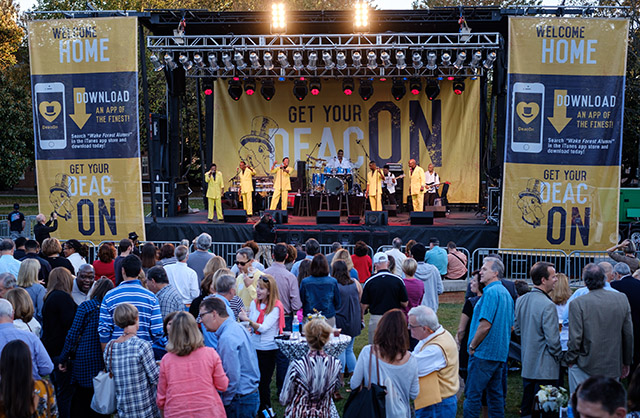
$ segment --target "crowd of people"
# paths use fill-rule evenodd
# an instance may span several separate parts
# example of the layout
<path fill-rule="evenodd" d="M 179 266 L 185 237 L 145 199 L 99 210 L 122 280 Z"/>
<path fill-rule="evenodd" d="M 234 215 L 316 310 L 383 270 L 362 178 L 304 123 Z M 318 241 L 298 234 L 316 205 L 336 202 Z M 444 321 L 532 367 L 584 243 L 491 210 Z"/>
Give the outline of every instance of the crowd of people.
<path fill-rule="evenodd" d="M 93 378 L 106 368 L 113 376 L 118 417 L 274 417 L 273 395 L 285 406 L 285 417 L 339 417 L 335 402 L 342 398 L 339 389 L 345 385 L 352 396 L 374 383 L 385 388 L 385 416 L 389 418 L 477 416 L 504 417 L 509 361 L 519 361 L 522 377 L 521 416 L 531 416 L 540 406 L 536 394 L 542 385 L 567 386 L 573 395 L 574 416 L 633 416 L 640 407 L 640 377 L 634 371 L 640 356 L 640 281 L 632 276 L 636 251 L 624 251 L 613 266 L 608 261 L 585 266 L 582 278 L 587 285 L 572 294 L 567 277 L 546 262 L 536 262 L 529 271 L 532 285 L 508 281 L 500 255 L 486 256 L 481 269 L 472 273 L 457 333 L 453 335 L 440 324 L 437 313 L 444 280 L 467 278 L 467 258 L 452 241 L 443 249 L 436 237 L 427 244 L 395 238 L 389 251 L 369 254 L 367 244 L 358 241 L 352 254 L 336 242 L 327 256 L 314 238 L 307 240 L 303 247 L 280 242 L 266 247 L 249 240 L 236 252 L 233 266 L 211 252 L 212 238 L 206 232 L 180 245 L 137 244 L 135 233 L 116 244 L 102 243 L 95 261 L 88 260 L 88 251 L 79 241 L 43 237 L 42 242 L 18 237 L 0 241 L 0 417 L 81 417 L 102 416 L 91 409 Z M 295 338 L 298 328 L 305 335 L 309 354 L 292 361 L 278 348 L 277 338 Z M 337 357 L 325 353 L 325 346 L 339 333 L 351 337 L 346 349 Z M 354 340 L 365 331 L 369 340 L 356 357 Z M 628 401 L 620 379 L 630 378 Z M 464 404 L 460 412 L 457 403 L 464 389 Z"/>

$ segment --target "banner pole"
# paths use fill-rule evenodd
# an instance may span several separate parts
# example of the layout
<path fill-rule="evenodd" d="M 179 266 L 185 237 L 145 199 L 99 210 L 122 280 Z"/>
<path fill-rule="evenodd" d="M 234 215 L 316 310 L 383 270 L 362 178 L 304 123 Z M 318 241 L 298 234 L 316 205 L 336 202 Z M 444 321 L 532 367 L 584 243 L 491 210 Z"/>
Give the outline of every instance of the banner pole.
<path fill-rule="evenodd" d="M 151 169 L 153 167 L 152 160 L 153 156 L 150 144 L 151 139 L 150 130 L 150 114 L 148 88 L 148 84 L 146 66 L 146 61 L 144 35 L 143 26 L 139 22 L 138 26 L 139 48 L 139 52 L 141 64 L 144 110 L 144 116 L 143 120 L 144 132 L 146 133 L 147 143 L 148 161 L 150 184 L 151 208 L 152 217 L 154 224 L 156 221 L 156 216 L 155 189 L 155 185 L 153 173 Z M 143 209 L 144 207 L 144 199 L 143 201 Z"/>

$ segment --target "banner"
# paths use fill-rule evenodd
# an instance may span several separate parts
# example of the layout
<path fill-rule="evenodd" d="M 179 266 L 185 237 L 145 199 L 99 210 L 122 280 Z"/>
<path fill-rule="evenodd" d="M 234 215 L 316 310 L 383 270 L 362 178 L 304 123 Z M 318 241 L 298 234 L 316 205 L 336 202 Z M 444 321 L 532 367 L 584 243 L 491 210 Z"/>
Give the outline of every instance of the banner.
<path fill-rule="evenodd" d="M 432 162 L 442 182 L 451 182 L 447 199 L 452 203 L 474 203 L 478 201 L 479 167 L 479 135 L 480 81 L 467 79 L 464 93 L 458 96 L 453 93 L 451 81 L 440 81 L 440 95 L 431 103 L 424 93 L 414 96 L 409 92 L 398 102 L 391 95 L 391 80 L 373 82 L 374 95 L 366 102 L 355 92 L 349 97 L 343 93 L 341 80 L 322 81 L 321 93 L 317 96 L 307 95 L 303 101 L 298 101 L 292 93 L 293 82 L 276 82 L 276 93 L 272 101 L 266 101 L 258 92 L 251 96 L 243 94 L 237 103 L 227 93 L 227 81 L 219 80 L 215 82 L 214 160 L 224 177 L 226 190 L 229 185 L 228 179 L 234 175 L 241 158 L 256 168 L 258 176 L 267 174 L 274 161 L 280 162 L 283 157 L 289 157 L 294 168 L 296 161 L 307 160 L 307 154 L 328 161 L 342 148 L 345 159 L 351 160 L 361 180 L 357 180 L 364 190 L 366 184 L 367 155 L 381 167 L 387 163 L 401 163 L 408 175 L 408 161 L 412 158 L 425 169 Z M 405 196 L 409 187 L 404 187 Z M 291 176 L 299 175 L 295 170 Z"/>
<path fill-rule="evenodd" d="M 132 17 L 30 21 L 28 30 L 31 72 L 36 165 L 39 211 L 47 216 L 54 212 L 58 215 L 59 228 L 53 235 L 62 239 L 72 238 L 97 242 L 105 240 L 119 240 L 134 230 L 143 241 L 145 234 L 142 198 L 138 114 L 137 43 L 137 19 Z"/>
<path fill-rule="evenodd" d="M 568 253 L 574 250 L 603 250 L 617 242 L 619 191 L 628 25 L 628 21 L 621 19 L 547 18 L 521 17 L 509 19 L 509 65 L 507 119 L 500 244 L 500 248 L 542 248 L 561 249 Z"/>

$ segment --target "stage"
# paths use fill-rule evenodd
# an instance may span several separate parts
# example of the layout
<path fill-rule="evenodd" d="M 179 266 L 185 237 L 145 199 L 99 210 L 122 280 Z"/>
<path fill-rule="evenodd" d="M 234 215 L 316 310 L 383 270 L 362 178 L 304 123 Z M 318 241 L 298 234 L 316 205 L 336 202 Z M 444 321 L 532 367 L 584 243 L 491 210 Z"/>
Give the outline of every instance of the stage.
<path fill-rule="evenodd" d="M 411 239 L 428 244 L 429 237 L 437 237 L 443 247 L 450 241 L 456 242 L 457 246 L 466 248 L 471 252 L 480 247 L 498 247 L 499 226 L 485 224 L 485 218 L 474 211 L 452 211 L 448 216 L 434 219 L 433 225 L 410 225 L 409 213 L 402 213 L 390 218 L 388 226 L 364 226 L 364 217 L 360 218 L 360 224 L 348 224 L 346 216 L 341 216 L 339 224 L 317 224 L 315 217 L 288 216 L 288 224 L 276 224 L 277 241 L 292 243 L 303 242 L 310 238 L 315 238 L 322 244 L 330 244 L 335 241 L 353 245 L 356 241 L 363 240 L 375 250 L 382 245 L 389 245 L 394 237 L 399 237 L 405 242 Z M 246 224 L 221 222 L 207 222 L 207 211 L 167 218 L 158 218 L 156 223 L 150 218 L 146 218 L 146 240 L 151 241 L 178 241 L 185 238 L 190 240 L 203 232 L 209 233 L 215 242 L 243 242 L 253 239 L 253 224 L 259 220 L 258 216 L 251 217 Z"/>

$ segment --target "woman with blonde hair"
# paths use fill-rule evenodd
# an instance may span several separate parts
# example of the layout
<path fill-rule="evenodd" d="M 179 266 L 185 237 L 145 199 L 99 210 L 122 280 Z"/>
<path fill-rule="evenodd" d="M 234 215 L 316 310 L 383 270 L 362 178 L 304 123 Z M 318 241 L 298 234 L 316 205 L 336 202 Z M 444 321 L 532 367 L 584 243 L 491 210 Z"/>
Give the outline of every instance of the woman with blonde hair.
<path fill-rule="evenodd" d="M 13 323 L 15 328 L 31 332 L 40 338 L 42 329 L 40 323 L 35 319 L 34 314 L 35 312 L 32 300 L 26 290 L 18 287 L 8 291 L 5 297 L 13 305 L 14 311 L 14 319 Z"/>
<path fill-rule="evenodd" d="M 42 324 L 42 310 L 44 303 L 44 297 L 46 293 L 46 290 L 43 285 L 38 282 L 38 277 L 41 266 L 39 261 L 35 259 L 27 259 L 21 263 L 18 275 L 17 282 L 18 286 L 26 290 L 32 300 L 34 307 L 36 319 Z"/>
<path fill-rule="evenodd" d="M 331 400 L 331 395 L 341 386 L 340 371 L 340 361 L 333 357 L 326 354 L 323 350 L 333 330 L 323 319 L 315 319 L 308 322 L 304 327 L 304 331 L 309 349 L 308 355 L 301 359 L 293 361 L 289 366 L 280 397 L 280 402 L 286 406 L 285 418 L 328 417 L 339 417 L 334 404 Z"/>
<path fill-rule="evenodd" d="M 557 281 L 549 296 L 556 306 L 559 324 L 560 326 L 560 340 L 563 352 L 568 350 L 569 326 L 568 324 L 563 323 L 563 319 L 565 316 L 565 312 L 568 307 L 568 301 L 572 294 L 571 287 L 570 289 L 568 278 L 564 273 L 557 273 Z M 559 385 L 564 386 L 564 376 L 567 372 L 567 368 L 561 365 L 560 368 Z"/>
<path fill-rule="evenodd" d="M 168 353 L 162 358 L 157 393 L 157 405 L 165 418 L 186 416 L 213 417 L 225 416 L 225 410 L 218 391 L 224 392 L 227 388 L 229 381 L 224 371 L 220 357 L 214 349 L 204 346 L 203 338 L 192 315 L 185 312 L 179 312 L 173 318 L 166 347 Z"/>
<path fill-rule="evenodd" d="M 61 255 L 63 249 L 60 241 L 56 238 L 48 238 L 43 241 L 42 246 L 42 253 L 45 257 L 45 260 L 51 265 L 51 269 L 59 267 L 63 267 L 68 269 L 73 276 L 75 274 L 75 270 L 72 264 L 68 259 Z"/>
<path fill-rule="evenodd" d="M 223 257 L 217 256 L 213 256 L 206 264 L 203 271 L 203 277 L 207 276 L 207 275 L 216 273 L 219 269 L 227 268 L 226 262 Z"/>
<path fill-rule="evenodd" d="M 351 256 L 348 251 L 349 250 L 343 249 L 339 249 L 336 253 L 333 258 L 331 264 L 331 269 L 333 272 L 333 266 L 335 262 L 340 261 L 344 261 L 347 267 L 350 276 L 358 282 L 358 272 L 354 267 L 353 262 Z"/>

